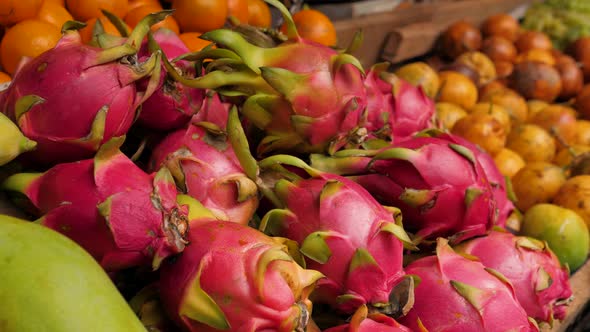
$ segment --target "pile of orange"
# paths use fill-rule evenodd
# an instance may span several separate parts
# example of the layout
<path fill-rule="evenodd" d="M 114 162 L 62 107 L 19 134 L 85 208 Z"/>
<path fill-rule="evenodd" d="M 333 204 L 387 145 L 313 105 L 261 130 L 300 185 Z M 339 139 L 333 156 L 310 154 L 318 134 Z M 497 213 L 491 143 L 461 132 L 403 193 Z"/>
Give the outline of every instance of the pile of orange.
<path fill-rule="evenodd" d="M 36 56 L 55 46 L 61 36 L 61 27 L 66 21 L 73 20 L 84 22 L 88 25 L 80 31 L 82 41 L 86 43 L 91 41 L 95 25 L 99 20 L 106 34 L 120 35 L 117 29 L 103 14 L 101 9 L 108 11 L 122 19 L 131 29 L 147 14 L 169 8 L 176 9 L 173 14 L 154 26 L 153 30 L 164 27 L 177 33 L 191 51 L 198 51 L 210 43 L 199 38 L 200 34 L 215 29 L 223 27 L 231 16 L 233 20 L 259 27 L 271 27 L 272 20 L 270 8 L 264 0 L 136 0 L 1 0 L 0 5 L 0 83 L 9 80 L 23 59 Z M 301 37 L 332 46 L 336 45 L 336 32 L 330 19 L 318 11 L 306 9 L 293 15 Z"/>

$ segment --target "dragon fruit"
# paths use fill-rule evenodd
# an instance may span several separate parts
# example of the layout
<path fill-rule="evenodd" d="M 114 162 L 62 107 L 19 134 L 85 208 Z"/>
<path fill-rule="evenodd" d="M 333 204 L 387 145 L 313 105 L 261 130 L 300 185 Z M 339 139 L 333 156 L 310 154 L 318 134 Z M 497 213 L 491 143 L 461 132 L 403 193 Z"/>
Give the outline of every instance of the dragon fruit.
<path fill-rule="evenodd" d="M 177 129 L 185 125 L 190 121 L 192 116 L 200 110 L 205 96 L 205 90 L 187 87 L 175 81 L 168 75 L 161 75 L 158 88 L 143 104 L 137 122 L 148 128 L 165 131 Z M 140 59 L 147 58 L 151 53 L 160 49 L 168 59 L 173 59 L 189 52 L 189 50 L 175 32 L 162 28 L 154 32 L 148 42 L 144 43 L 139 52 Z M 190 62 L 183 60 L 173 61 L 176 70 L 185 75 L 195 76 L 195 69 Z M 143 79 L 138 82 L 138 87 L 145 89 L 149 84 L 149 79 Z"/>
<path fill-rule="evenodd" d="M 360 124 L 365 112 L 366 94 L 363 83 L 363 70 L 359 60 L 350 55 L 338 52 L 328 47 L 301 38 L 287 9 L 278 0 L 266 0 L 281 11 L 288 26 L 287 41 L 275 47 L 265 48 L 252 44 L 238 32 L 227 29 L 220 29 L 204 33 L 200 38 L 215 42 L 218 49 L 202 51 L 199 57 L 213 59 L 206 67 L 207 74 L 192 80 L 173 73 L 179 82 L 191 87 L 215 89 L 223 94 L 246 96 L 241 112 L 253 125 L 263 130 L 266 135 L 257 147 L 260 155 L 275 151 L 305 152 L 314 151 L 335 151 L 347 144 L 357 144 L 365 138 L 367 132 Z M 165 62 L 167 69 L 171 66 Z"/>
<path fill-rule="evenodd" d="M 418 259 L 406 267 L 406 273 L 417 277 L 418 281 L 415 290 L 415 301 L 414 305 L 407 315 L 398 319 L 401 323 L 416 331 L 442 332 L 444 331 L 461 332 L 486 331 L 491 332 L 517 331 L 521 332 L 530 331 L 539 331 L 535 321 L 529 318 L 517 299 L 512 285 L 503 275 L 492 269 L 485 267 L 480 262 L 472 261 L 454 252 L 445 238 L 437 238 L 436 255 Z"/>
<path fill-rule="evenodd" d="M 401 265 L 404 245 L 411 249 L 415 247 L 401 225 L 401 216 L 397 208 L 384 208 L 364 189 L 354 182 L 340 176 L 321 172 L 312 168 L 300 159 L 287 155 L 275 155 L 258 162 L 250 153 L 249 144 L 239 119 L 237 111 L 234 107 L 228 116 L 228 137 L 234 151 L 247 176 L 258 184 L 259 189 L 274 208 L 267 212 L 260 222 L 259 229 L 270 235 L 286 237 L 300 244 L 300 251 L 305 257 L 305 266 L 323 273 L 326 277 L 318 282 L 318 288 L 314 293 L 314 299 L 331 305 L 344 312 L 351 313 L 364 304 L 383 313 L 393 315 L 403 314 L 411 306 L 412 292 L 412 278 L 406 278 Z"/>
<path fill-rule="evenodd" d="M 509 187 L 510 179 L 503 176 L 497 166 L 492 157 L 486 152 L 476 145 L 465 139 L 459 136 L 436 130 L 430 130 L 422 132 L 429 136 L 452 140 L 465 147 L 469 148 L 481 166 L 492 187 L 492 190 L 497 207 L 495 219 L 495 224 L 500 227 L 504 227 L 509 216 L 515 208 L 510 196 L 514 195 Z"/>
<path fill-rule="evenodd" d="M 412 332 L 410 329 L 400 324 L 391 317 L 377 313 L 369 313 L 367 306 L 361 306 L 350 319 L 350 323 L 344 325 L 326 329 L 324 332 Z"/>
<path fill-rule="evenodd" d="M 122 44 L 104 49 L 83 44 L 77 31 L 67 31 L 56 46 L 20 67 L 7 91 L 0 110 L 18 124 L 24 135 L 38 143 L 36 149 L 26 154 L 35 162 L 49 164 L 79 160 L 93 156 L 100 146 L 112 138 L 125 135 L 135 119 L 138 106 L 153 93 L 160 78 L 156 75 L 152 75 L 154 68 L 160 68 L 160 52 L 156 52 L 146 61 L 140 64 L 137 60 L 137 52 L 143 38 L 149 30 L 149 26 L 165 18 L 171 11 L 165 11 L 146 16 L 126 40 Z M 137 89 L 136 82 L 140 79 L 151 74 L 150 83 L 145 90 Z"/>
<path fill-rule="evenodd" d="M 421 87 L 416 87 L 393 74 L 386 71 L 388 63 L 374 65 L 366 75 L 365 82 L 367 93 L 367 119 L 365 127 L 369 131 L 370 135 L 388 141 L 398 141 L 403 140 L 420 131 L 433 127 L 432 119 L 435 112 L 434 102 L 426 96 Z"/>
<path fill-rule="evenodd" d="M 165 165 L 172 173 L 180 190 L 201 202 L 221 220 L 229 220 L 247 225 L 258 206 L 257 186 L 244 172 L 237 159 L 224 131 L 227 120 L 228 105 L 221 102 L 217 93 L 207 97 L 206 104 L 201 112 L 197 114 L 187 129 L 180 129 L 166 136 L 153 151 L 150 162 L 150 169 L 154 170 Z M 198 120 L 209 120 L 202 122 Z"/>
<path fill-rule="evenodd" d="M 330 172 L 349 175 L 384 204 L 400 207 L 408 230 L 416 232 L 415 243 L 424 240 L 432 240 L 439 236 L 450 237 L 454 244 L 474 236 L 483 235 L 495 225 L 496 205 L 490 184 L 482 167 L 470 149 L 462 145 L 453 136 L 429 137 L 417 136 L 379 150 L 365 151 L 361 150 L 341 151 L 330 157 L 319 155 L 311 155 L 312 167 Z"/>
<path fill-rule="evenodd" d="M 269 237 L 253 228 L 236 223 L 221 221 L 209 221 L 190 225 L 189 239 L 191 243 L 176 260 L 163 263 L 160 273 L 160 296 L 165 309 L 178 326 L 185 330 L 202 332 L 228 330 L 235 331 L 276 331 L 281 332 L 304 331 L 311 315 L 311 303 L 308 297 L 314 288 L 316 281 L 323 276 L 318 272 L 301 268 L 289 254 L 288 246 L 283 240 Z"/>
<path fill-rule="evenodd" d="M 118 149 L 123 140 L 119 138 L 115 138 L 101 146 L 94 159 L 56 165 L 44 173 L 21 173 L 10 176 L 3 184 L 4 189 L 23 193 L 39 211 L 42 216 L 37 222 L 69 237 L 84 248 L 108 271 L 115 271 L 133 266 L 146 265 L 157 268 L 163 259 L 184 249 L 186 242 L 186 233 L 188 225 L 187 206 L 176 202 L 177 194 L 176 187 L 169 171 L 165 167 L 150 175 L 140 169 Z"/>
<path fill-rule="evenodd" d="M 554 318 L 561 320 L 565 317 L 567 306 L 572 295 L 568 277 L 568 270 L 562 266 L 555 255 L 546 244 L 535 239 L 522 236 L 516 236 L 507 232 L 493 231 L 486 236 L 472 239 L 461 244 L 455 248 L 456 252 L 476 256 L 482 264 L 501 273 L 511 282 L 514 287 L 516 295 L 520 303 L 529 315 L 537 320 L 552 323 Z"/>

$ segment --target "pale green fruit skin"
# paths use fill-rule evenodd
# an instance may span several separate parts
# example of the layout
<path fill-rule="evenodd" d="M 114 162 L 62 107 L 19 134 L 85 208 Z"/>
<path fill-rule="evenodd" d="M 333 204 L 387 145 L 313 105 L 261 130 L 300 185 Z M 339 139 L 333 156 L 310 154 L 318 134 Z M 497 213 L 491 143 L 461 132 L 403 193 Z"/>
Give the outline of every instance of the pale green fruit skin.
<path fill-rule="evenodd" d="M 590 237 L 587 226 L 582 218 L 576 213 L 569 209 L 563 208 L 553 204 L 537 204 L 527 210 L 521 227 L 521 234 L 539 239 L 547 242 L 562 264 L 568 264 L 571 270 L 574 271 L 584 264 L 590 251 Z"/>
<path fill-rule="evenodd" d="M 78 332 L 82 331 L 105 332 L 125 332 L 146 331 L 143 326 L 105 272 L 95 260 L 74 242 L 58 233 L 42 226 L 0 214 L 0 332 Z"/>

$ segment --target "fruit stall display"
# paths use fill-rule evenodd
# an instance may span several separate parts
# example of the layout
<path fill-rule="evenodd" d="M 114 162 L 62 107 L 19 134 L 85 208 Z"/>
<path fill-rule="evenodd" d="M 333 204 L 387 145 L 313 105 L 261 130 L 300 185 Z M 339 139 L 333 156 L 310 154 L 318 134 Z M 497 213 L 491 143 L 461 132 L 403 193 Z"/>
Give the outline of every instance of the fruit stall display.
<path fill-rule="evenodd" d="M 566 42 L 538 30 L 527 30 L 509 14 L 488 15 L 480 26 L 462 19 L 444 27 L 432 52 L 418 60 L 365 64 L 352 54 L 363 48 L 361 33 L 344 45 L 337 24 L 320 12 L 306 6 L 291 14 L 291 2 L 274 0 L 75 1 L 1 1 L 2 36 L 0 58 L 7 82 L 0 86 L 0 202 L 0 330 L 8 332 L 39 331 L 143 331 L 329 331 L 553 331 L 579 313 L 590 296 L 574 279 L 588 280 L 590 241 L 590 88 L 590 37 L 577 36 Z"/>

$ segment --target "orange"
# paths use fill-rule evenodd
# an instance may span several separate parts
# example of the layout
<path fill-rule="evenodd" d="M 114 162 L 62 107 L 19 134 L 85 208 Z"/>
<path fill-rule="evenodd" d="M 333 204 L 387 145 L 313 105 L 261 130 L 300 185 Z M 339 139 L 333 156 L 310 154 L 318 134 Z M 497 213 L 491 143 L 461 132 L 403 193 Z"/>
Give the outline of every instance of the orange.
<path fill-rule="evenodd" d="M 241 22 L 239 23 L 244 23 L 244 24 L 248 22 L 249 15 L 248 12 L 248 1 L 246 0 L 227 0 L 228 4 L 228 16 L 232 16 L 239 20 Z"/>
<path fill-rule="evenodd" d="M 12 27 L 7 31 L 0 44 L 0 57 L 4 70 L 10 74 L 14 74 L 17 67 L 22 58 L 26 56 L 35 57 L 48 50 L 54 47 L 62 36 L 59 28 L 49 23 L 38 20 L 26 20 L 18 23 Z"/>
<path fill-rule="evenodd" d="M 75 19 L 81 21 L 86 21 L 95 17 L 103 16 L 101 9 L 106 10 L 121 18 L 122 18 L 127 14 L 128 0 L 66 0 L 67 7 Z"/>
<path fill-rule="evenodd" d="M 92 40 L 92 36 L 93 30 L 97 20 L 97 18 L 93 18 L 85 22 L 88 25 L 79 31 L 83 43 L 88 43 Z M 98 18 L 103 26 L 105 33 L 116 36 L 120 36 L 119 32 L 106 16 L 102 16 Z"/>
<path fill-rule="evenodd" d="M 304 9 L 294 14 L 293 19 L 294 21 L 300 36 L 305 39 L 313 41 L 328 46 L 335 46 L 337 39 L 336 30 L 331 20 L 326 15 L 319 11 L 311 9 Z M 286 33 L 286 26 L 284 23 L 280 30 L 284 33 Z"/>
<path fill-rule="evenodd" d="M 0 84 L 5 83 L 11 81 L 11 76 L 4 72 L 1 72 L 0 70 Z"/>
<path fill-rule="evenodd" d="M 128 5 L 128 13 L 132 11 L 134 9 L 138 7 L 148 5 L 157 6 L 161 7 L 161 5 L 159 1 L 157 0 L 129 0 Z"/>
<path fill-rule="evenodd" d="M 65 0 L 43 0 L 44 2 L 48 2 L 52 3 L 57 4 L 65 8 Z"/>
<path fill-rule="evenodd" d="M 270 9 L 266 3 L 262 0 L 248 0 L 248 14 L 249 12 L 248 20 L 248 24 L 259 27 L 264 27 L 266 28 L 271 26 L 272 20 Z"/>
<path fill-rule="evenodd" d="M 212 43 L 211 42 L 200 38 L 198 37 L 202 34 L 199 32 L 187 32 L 180 34 L 179 37 L 184 43 L 191 52 L 194 52 L 199 51 L 208 45 Z"/>
<path fill-rule="evenodd" d="M 34 18 L 37 14 L 42 4 L 43 0 L 0 0 L 0 25 L 11 25 L 26 19 L 30 19 Z"/>
<path fill-rule="evenodd" d="M 133 28 L 146 16 L 151 13 L 157 12 L 163 10 L 161 6 L 157 5 L 148 5 L 144 6 L 137 7 L 129 12 L 125 18 L 125 23 Z M 162 21 L 155 24 L 150 28 L 154 31 L 160 28 L 166 28 L 173 31 L 177 34 L 179 33 L 179 27 L 176 21 L 172 16 L 168 16 Z"/>
<path fill-rule="evenodd" d="M 66 21 L 73 20 L 73 18 L 69 12 L 62 6 L 56 3 L 51 1 L 45 0 L 38 13 L 37 18 L 48 23 L 50 23 L 60 28 L 60 29 Z"/>
<path fill-rule="evenodd" d="M 228 12 L 228 4 L 226 0 L 218 0 L 214 1 L 208 0 L 174 0 L 171 7 L 176 10 L 173 14 L 183 32 L 204 32 L 220 28 L 225 24 Z"/>

